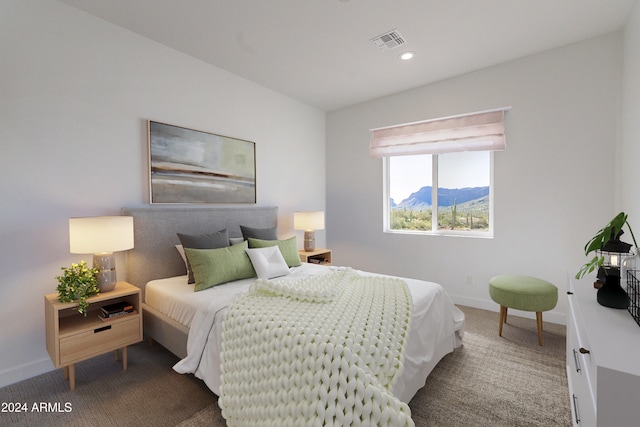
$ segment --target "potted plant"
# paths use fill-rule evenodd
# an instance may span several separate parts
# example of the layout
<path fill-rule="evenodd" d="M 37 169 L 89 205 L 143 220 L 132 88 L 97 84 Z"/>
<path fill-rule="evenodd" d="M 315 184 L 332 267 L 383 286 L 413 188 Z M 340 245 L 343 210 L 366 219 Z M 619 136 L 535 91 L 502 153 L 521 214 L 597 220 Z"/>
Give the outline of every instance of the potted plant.
<path fill-rule="evenodd" d="M 631 227 L 627 220 L 627 214 L 620 212 L 585 245 L 585 255 L 595 252 L 595 256 L 580 268 L 575 277 L 579 279 L 592 272 L 597 270 L 597 279 L 593 286 L 598 288 L 597 301 L 604 306 L 614 308 L 626 309 L 628 304 L 627 294 L 620 284 L 624 264 L 623 260 L 634 249 L 633 255 L 637 254 L 637 243 Z M 633 241 L 633 245 L 620 241 L 620 236 L 625 232 L 621 229 L 626 225 Z"/>
<path fill-rule="evenodd" d="M 86 300 L 90 297 L 99 293 L 99 289 L 96 276 L 98 270 L 89 267 L 84 260 L 79 263 L 72 263 L 70 268 L 62 267 L 63 274 L 56 277 L 58 284 L 57 289 L 60 302 L 77 302 L 78 306 L 77 311 L 86 317 L 88 304 Z"/>
<path fill-rule="evenodd" d="M 615 217 L 590 240 L 589 240 L 585 246 L 585 255 L 588 255 L 592 252 L 602 250 L 607 243 L 613 238 L 616 239 L 622 234 L 622 227 L 626 224 L 632 238 L 635 248 L 638 248 L 633 232 L 627 220 L 627 214 L 621 212 Z M 604 256 L 601 254 L 596 254 L 592 259 L 582 266 L 576 275 L 577 280 L 581 278 L 585 275 L 599 269 L 604 264 Z"/>

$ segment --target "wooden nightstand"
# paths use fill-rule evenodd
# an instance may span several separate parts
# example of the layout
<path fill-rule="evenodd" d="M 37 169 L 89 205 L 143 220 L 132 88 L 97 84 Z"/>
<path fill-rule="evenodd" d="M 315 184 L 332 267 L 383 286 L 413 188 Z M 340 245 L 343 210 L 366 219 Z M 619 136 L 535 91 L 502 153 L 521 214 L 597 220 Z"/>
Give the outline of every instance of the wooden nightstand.
<path fill-rule="evenodd" d="M 309 251 L 299 250 L 300 260 L 303 262 L 325 265 L 331 265 L 332 261 L 332 251 L 328 249 L 317 249 L 313 251 Z"/>
<path fill-rule="evenodd" d="M 142 340 L 143 333 L 141 307 L 141 289 L 125 282 L 118 282 L 115 289 L 109 292 L 101 293 L 88 299 L 89 305 L 86 317 L 76 311 L 77 303 L 60 303 L 57 293 L 45 295 L 46 348 L 56 368 L 63 368 L 64 378 L 69 380 L 71 390 L 75 390 L 75 363 L 91 358 L 113 350 L 117 361 L 119 357 L 119 349 L 122 349 L 122 357 L 123 369 L 127 370 L 127 346 Z M 135 312 L 106 320 L 100 319 L 99 314 L 101 306 L 125 301 L 133 305 Z"/>

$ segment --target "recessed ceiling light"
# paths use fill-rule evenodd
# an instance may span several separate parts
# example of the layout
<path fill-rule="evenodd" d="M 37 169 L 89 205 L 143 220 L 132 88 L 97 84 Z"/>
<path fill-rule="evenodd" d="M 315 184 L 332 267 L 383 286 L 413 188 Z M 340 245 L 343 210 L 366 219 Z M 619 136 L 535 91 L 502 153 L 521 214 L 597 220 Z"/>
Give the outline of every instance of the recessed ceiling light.
<path fill-rule="evenodd" d="M 413 58 L 414 58 L 415 55 L 414 52 L 409 51 L 401 54 L 400 57 L 403 60 L 409 60 Z"/>

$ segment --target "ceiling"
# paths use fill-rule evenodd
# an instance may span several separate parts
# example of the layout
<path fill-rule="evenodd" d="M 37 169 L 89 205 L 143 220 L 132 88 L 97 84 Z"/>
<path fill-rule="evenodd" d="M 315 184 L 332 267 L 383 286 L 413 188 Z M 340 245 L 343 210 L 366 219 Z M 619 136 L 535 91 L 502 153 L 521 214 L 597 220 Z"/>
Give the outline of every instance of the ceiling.
<path fill-rule="evenodd" d="M 261 85 L 323 110 L 329 111 L 448 78 L 517 58 L 622 29 L 636 0 L 179 0 L 59 0 L 67 4 Z M 396 28 L 406 42 L 397 48 L 382 52 L 370 39 Z M 399 54 L 406 50 L 414 51 L 416 55 L 412 61 L 400 61 Z"/>

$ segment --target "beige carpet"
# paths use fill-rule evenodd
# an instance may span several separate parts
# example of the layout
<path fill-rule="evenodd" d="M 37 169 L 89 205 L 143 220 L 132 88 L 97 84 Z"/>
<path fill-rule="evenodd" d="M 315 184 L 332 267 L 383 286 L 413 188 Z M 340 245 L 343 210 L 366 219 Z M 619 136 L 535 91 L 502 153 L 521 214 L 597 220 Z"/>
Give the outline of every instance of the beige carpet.
<path fill-rule="evenodd" d="M 501 338 L 497 336 L 497 313 L 461 306 L 467 317 L 464 345 L 443 359 L 429 377 L 426 384 L 409 403 L 416 426 L 545 426 L 571 426 L 571 419 L 565 369 L 565 330 L 563 326 L 545 323 L 544 346 L 538 347 L 535 320 L 511 316 Z M 123 371 L 111 353 L 77 364 L 77 389 L 71 393 L 58 370 L 0 389 L 0 402 L 25 402 L 29 409 L 26 413 L 0 413 L 0 425 L 15 426 L 181 426 L 225 426 L 215 397 L 201 381 L 190 375 L 179 375 L 170 368 L 178 359 L 159 346 L 140 343 L 129 349 L 129 370 Z M 67 403 L 71 405 L 71 412 L 33 412 L 32 406 L 41 402 L 63 408 Z"/>
<path fill-rule="evenodd" d="M 0 389 L 0 402 L 10 402 L 26 404 L 28 412 L 0 412 L 0 426 L 80 426 L 84 427 L 131 426 L 174 426 L 205 408 L 217 399 L 204 383 L 190 375 L 180 375 L 170 368 L 179 360 L 164 348 L 156 344 L 150 346 L 145 341 L 129 347 L 128 368 L 125 372 L 120 362 L 115 362 L 113 352 L 76 364 L 76 388 L 73 392 L 69 390 L 68 382 L 64 381 L 61 369 L 56 370 Z M 50 406 L 49 411 L 33 411 L 33 404 L 37 407 L 43 403 Z M 70 411 L 64 412 L 68 406 Z"/>
<path fill-rule="evenodd" d="M 571 417 L 565 367 L 565 326 L 544 323 L 544 347 L 538 346 L 535 320 L 509 316 L 508 323 L 504 328 L 502 339 L 497 334 L 497 313 L 461 306 L 467 318 L 464 345 L 443 359 L 428 378 L 426 384 L 411 401 L 412 418 L 417 426 L 439 427 L 490 426 L 494 427 L 539 426 L 571 426 Z M 216 403 L 212 404 L 181 424 L 180 427 L 212 426 L 226 426 Z"/>

